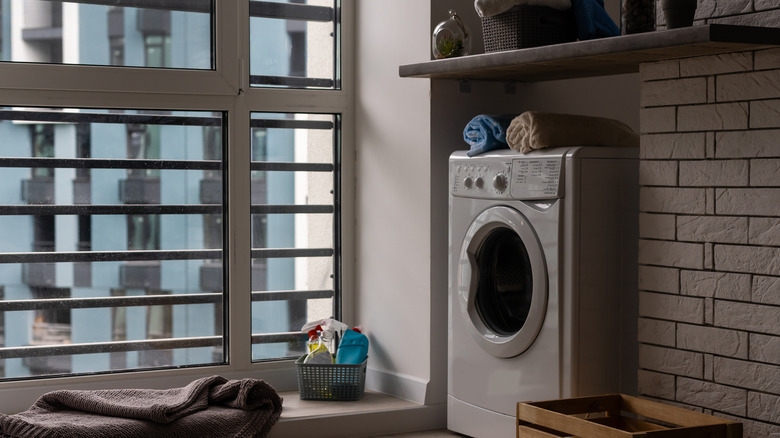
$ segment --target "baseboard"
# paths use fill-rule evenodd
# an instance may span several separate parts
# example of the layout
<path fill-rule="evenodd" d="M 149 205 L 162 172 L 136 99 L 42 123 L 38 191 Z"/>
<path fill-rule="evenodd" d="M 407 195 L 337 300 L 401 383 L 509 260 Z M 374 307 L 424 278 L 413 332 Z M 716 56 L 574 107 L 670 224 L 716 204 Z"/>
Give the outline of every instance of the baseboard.
<path fill-rule="evenodd" d="M 426 395 L 428 391 L 429 381 L 411 376 L 392 372 L 385 370 L 381 370 L 373 369 L 368 367 L 366 377 L 366 388 L 402 399 L 407 400 L 422 405 L 426 403 Z"/>

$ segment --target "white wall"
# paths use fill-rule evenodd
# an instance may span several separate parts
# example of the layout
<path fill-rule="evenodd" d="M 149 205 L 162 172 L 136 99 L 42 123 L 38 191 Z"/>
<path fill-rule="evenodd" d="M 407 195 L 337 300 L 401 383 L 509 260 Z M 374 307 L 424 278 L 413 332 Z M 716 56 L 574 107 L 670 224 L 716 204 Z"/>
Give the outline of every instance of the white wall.
<path fill-rule="evenodd" d="M 429 236 L 430 218 L 429 169 L 429 81 L 401 79 L 398 75 L 398 65 L 429 59 L 429 8 L 427 3 L 411 0 L 389 2 L 357 1 L 356 91 L 356 157 L 357 161 L 356 288 L 356 322 L 365 326 L 370 338 L 368 386 L 421 403 L 425 402 L 426 386 L 430 376 L 430 265 Z"/>
<path fill-rule="evenodd" d="M 514 85 L 515 91 L 507 93 L 504 83 L 470 81 L 470 92 L 462 92 L 459 81 L 398 78 L 398 65 L 430 60 L 430 35 L 435 24 L 446 18 L 448 9 L 455 8 L 474 35 L 473 53 L 482 52 L 481 27 L 471 0 L 433 0 L 426 2 L 401 0 L 392 2 L 357 1 L 356 93 L 357 217 L 356 239 L 357 277 L 356 322 L 367 327 L 371 341 L 367 386 L 420 403 L 431 404 L 444 403 L 446 395 L 447 325 L 447 215 L 448 209 L 447 162 L 450 152 L 467 148 L 462 139 L 462 129 L 472 116 L 482 113 L 519 113 L 529 109 L 596 115 L 617 118 L 638 129 L 638 79 L 636 74 L 601 78 Z M 618 12 L 618 0 L 606 0 L 608 10 L 616 16 Z"/>

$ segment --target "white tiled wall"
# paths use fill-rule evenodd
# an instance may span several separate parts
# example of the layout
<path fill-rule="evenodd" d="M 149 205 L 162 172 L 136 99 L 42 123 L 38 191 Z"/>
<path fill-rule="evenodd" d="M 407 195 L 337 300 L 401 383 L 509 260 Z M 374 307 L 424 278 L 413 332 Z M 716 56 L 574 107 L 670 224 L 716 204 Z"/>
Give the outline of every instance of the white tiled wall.
<path fill-rule="evenodd" d="M 780 49 L 757 51 L 646 64 L 641 67 L 641 127 L 639 285 L 640 289 L 639 328 L 639 393 L 645 396 L 744 422 L 745 438 L 780 437 Z M 768 8 L 776 26 L 780 26 L 780 2 L 755 0 L 699 1 L 711 14 L 737 21 L 742 15 Z"/>

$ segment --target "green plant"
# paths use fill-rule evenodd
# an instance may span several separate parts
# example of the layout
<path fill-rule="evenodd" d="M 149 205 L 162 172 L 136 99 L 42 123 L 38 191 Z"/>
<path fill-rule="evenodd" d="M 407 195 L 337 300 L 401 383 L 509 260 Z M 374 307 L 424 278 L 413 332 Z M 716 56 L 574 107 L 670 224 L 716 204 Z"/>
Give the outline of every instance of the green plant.
<path fill-rule="evenodd" d="M 463 52 L 463 41 L 460 39 L 456 39 L 450 36 L 445 36 L 437 42 L 437 49 L 441 56 L 445 58 L 454 57 L 460 56 Z"/>

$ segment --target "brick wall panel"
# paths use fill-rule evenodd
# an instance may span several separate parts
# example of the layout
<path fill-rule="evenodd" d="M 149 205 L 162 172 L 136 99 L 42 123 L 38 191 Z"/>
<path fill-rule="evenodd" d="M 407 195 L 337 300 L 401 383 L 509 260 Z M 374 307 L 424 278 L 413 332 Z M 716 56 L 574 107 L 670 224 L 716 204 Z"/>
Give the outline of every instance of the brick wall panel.
<path fill-rule="evenodd" d="M 751 418 L 778 423 L 780 422 L 780 396 L 755 392 L 750 392 L 748 396 L 748 409 Z"/>
<path fill-rule="evenodd" d="M 640 318 L 638 325 L 638 337 L 640 342 L 671 347 L 676 347 L 676 325 L 674 322 L 647 318 Z"/>
<path fill-rule="evenodd" d="M 743 422 L 745 438 L 780 438 L 780 177 L 780 48 L 662 62 L 640 68 L 640 142 L 641 174 L 640 179 L 639 304 L 639 393 L 645 396 Z M 776 26 L 780 21 L 780 4 L 775 0 L 699 0 L 697 23 L 725 23 Z"/>
<path fill-rule="evenodd" d="M 780 178 L 777 177 L 780 175 L 780 159 L 755 159 L 750 161 L 750 186 L 776 187 L 780 187 Z"/>
<path fill-rule="evenodd" d="M 753 421 L 737 418 L 736 420 L 743 422 L 743 438 L 775 438 L 780 437 L 780 425 L 775 424 L 775 425 L 762 422 Z"/>
<path fill-rule="evenodd" d="M 780 305 L 780 277 L 771 277 L 754 275 L 751 293 L 752 301 L 758 303 Z"/>
<path fill-rule="evenodd" d="M 746 332 L 719 328 L 715 327 L 684 324 L 678 324 L 676 333 L 677 347 L 681 349 L 732 357 L 746 359 L 748 358 L 748 336 Z"/>
<path fill-rule="evenodd" d="M 727 301 L 719 300 L 715 300 L 715 317 L 714 322 L 716 326 L 765 334 L 769 335 L 780 336 L 780 307 L 757 304 Z"/>
<path fill-rule="evenodd" d="M 756 131 L 719 132 L 715 134 L 715 140 L 716 158 L 734 158 L 771 157 L 780 157 L 780 130 L 760 130 Z"/>
<path fill-rule="evenodd" d="M 699 0 L 698 3 L 695 18 L 700 19 L 747 13 L 752 11 L 752 0 Z"/>
<path fill-rule="evenodd" d="M 639 292 L 639 316 L 666 320 L 683 322 L 695 324 L 702 324 L 704 321 L 704 300 L 699 298 L 662 294 L 647 292 Z"/>
<path fill-rule="evenodd" d="M 732 53 L 683 59 L 679 61 L 680 65 L 679 71 L 681 77 L 696 76 L 708 76 L 717 74 L 743 72 L 753 69 L 753 52 L 739 52 L 737 53 Z"/>
<path fill-rule="evenodd" d="M 780 365 L 780 336 L 775 336 L 751 333 L 749 337 L 749 359 L 753 361 L 762 362 L 776 365 Z"/>
<path fill-rule="evenodd" d="M 749 238 L 748 243 L 756 245 L 780 246 L 780 218 L 750 218 L 749 223 Z"/>
<path fill-rule="evenodd" d="M 703 374 L 703 356 L 698 353 L 689 352 L 675 349 L 642 344 L 639 349 L 639 359 L 643 368 L 653 371 L 695 378 L 702 378 Z"/>
<path fill-rule="evenodd" d="M 640 158 L 644 159 L 694 159 L 706 157 L 705 147 L 706 143 L 706 135 L 703 133 L 676 133 L 669 134 L 642 135 L 640 139 Z"/>
<path fill-rule="evenodd" d="M 770 27 L 776 27 L 778 22 L 780 22 L 780 9 L 774 9 L 761 12 L 713 18 L 707 20 L 707 23 L 754 26 Z"/>
<path fill-rule="evenodd" d="M 639 216 L 639 237 L 651 239 L 655 239 L 674 240 L 676 235 L 676 216 L 669 214 L 657 214 L 641 213 Z"/>
<path fill-rule="evenodd" d="M 772 247 L 740 246 L 734 245 L 715 245 L 714 250 L 714 261 L 716 269 L 724 271 L 762 274 L 771 275 L 777 275 L 780 271 L 780 248 Z M 780 318 L 780 311 L 778 315 Z"/>
<path fill-rule="evenodd" d="M 702 269 L 704 266 L 704 248 L 702 244 L 671 241 L 639 240 L 638 259 L 640 264 L 667 266 L 694 269 Z"/>
<path fill-rule="evenodd" d="M 663 267 L 639 265 L 638 270 L 638 286 L 640 290 L 678 294 L 680 290 L 680 273 L 679 269 Z"/>
<path fill-rule="evenodd" d="M 744 416 L 746 412 L 748 393 L 746 390 L 738 389 L 704 381 L 681 377 L 677 379 L 676 401 L 685 403 L 735 415 Z"/>
<path fill-rule="evenodd" d="M 748 243 L 748 219 L 744 217 L 718 216 L 677 216 L 677 239 L 681 241 L 694 242 L 741 243 Z"/>
<path fill-rule="evenodd" d="M 754 59 L 755 69 L 759 70 L 776 68 L 780 68 L 780 48 L 771 48 L 773 49 L 762 50 L 755 52 Z M 766 0 L 774 2 L 776 0 Z"/>
<path fill-rule="evenodd" d="M 749 125 L 751 129 L 766 128 L 776 128 L 780 127 L 780 100 L 763 100 L 759 101 L 750 101 L 750 114 Z"/>
<path fill-rule="evenodd" d="M 693 78 L 669 80 L 649 82 L 642 88 L 640 95 L 640 105 L 644 107 L 707 103 L 707 82 L 706 78 Z"/>
<path fill-rule="evenodd" d="M 686 295 L 704 297 L 710 297 L 722 299 L 742 301 L 751 301 L 751 276 L 747 274 L 741 274 L 717 272 L 713 271 L 693 271 L 683 270 L 680 274 L 681 294 Z"/>
<path fill-rule="evenodd" d="M 769 70 L 738 74 L 731 74 L 717 77 L 716 95 L 716 99 L 720 102 L 774 98 L 780 97 L 780 70 Z"/>
<path fill-rule="evenodd" d="M 719 187 L 748 186 L 750 172 L 747 160 L 701 160 L 699 161 L 681 161 L 679 164 L 679 181 L 680 186 L 712 187 L 713 186 Z"/>
<path fill-rule="evenodd" d="M 641 81 L 649 81 L 667 79 L 676 78 L 680 76 L 680 61 L 676 60 L 669 61 L 663 61 L 646 63 L 640 64 L 639 75 Z"/>
<path fill-rule="evenodd" d="M 700 188 L 686 188 L 642 187 L 640 190 L 640 211 L 660 213 L 701 214 L 706 213 L 706 189 Z"/>
<path fill-rule="evenodd" d="M 659 107 L 655 108 L 644 108 L 640 109 L 640 133 L 653 133 L 672 132 L 676 130 L 676 122 L 677 118 L 676 109 L 673 107 Z"/>
<path fill-rule="evenodd" d="M 639 184 L 647 186 L 676 186 L 678 182 L 677 180 L 678 164 L 676 161 L 664 160 L 641 160 L 639 168 Z"/>
<path fill-rule="evenodd" d="M 674 399 L 675 395 L 675 376 L 646 370 L 639 370 L 638 375 L 638 388 L 640 393 L 654 397 L 665 399 Z"/>
<path fill-rule="evenodd" d="M 715 190 L 716 213 L 720 215 L 768 216 L 776 217 L 780 216 L 780 189 L 770 188 L 742 189 L 738 188 L 722 189 L 719 188 Z M 661 199 L 653 199 L 653 204 L 662 204 L 665 202 Z"/>
<path fill-rule="evenodd" d="M 715 356 L 714 371 L 715 381 L 722 384 L 776 394 L 780 394 L 780 366 L 771 365 Z"/>
<path fill-rule="evenodd" d="M 709 131 L 748 129 L 748 104 L 744 102 L 737 102 L 735 103 L 709 104 L 704 105 L 682 106 L 678 107 L 677 112 L 677 127 L 679 131 Z M 755 122 L 761 124 L 767 123 L 762 117 Z M 760 109 L 762 116 L 767 113 L 770 109 Z M 667 109 L 663 107 L 661 109 Z"/>

